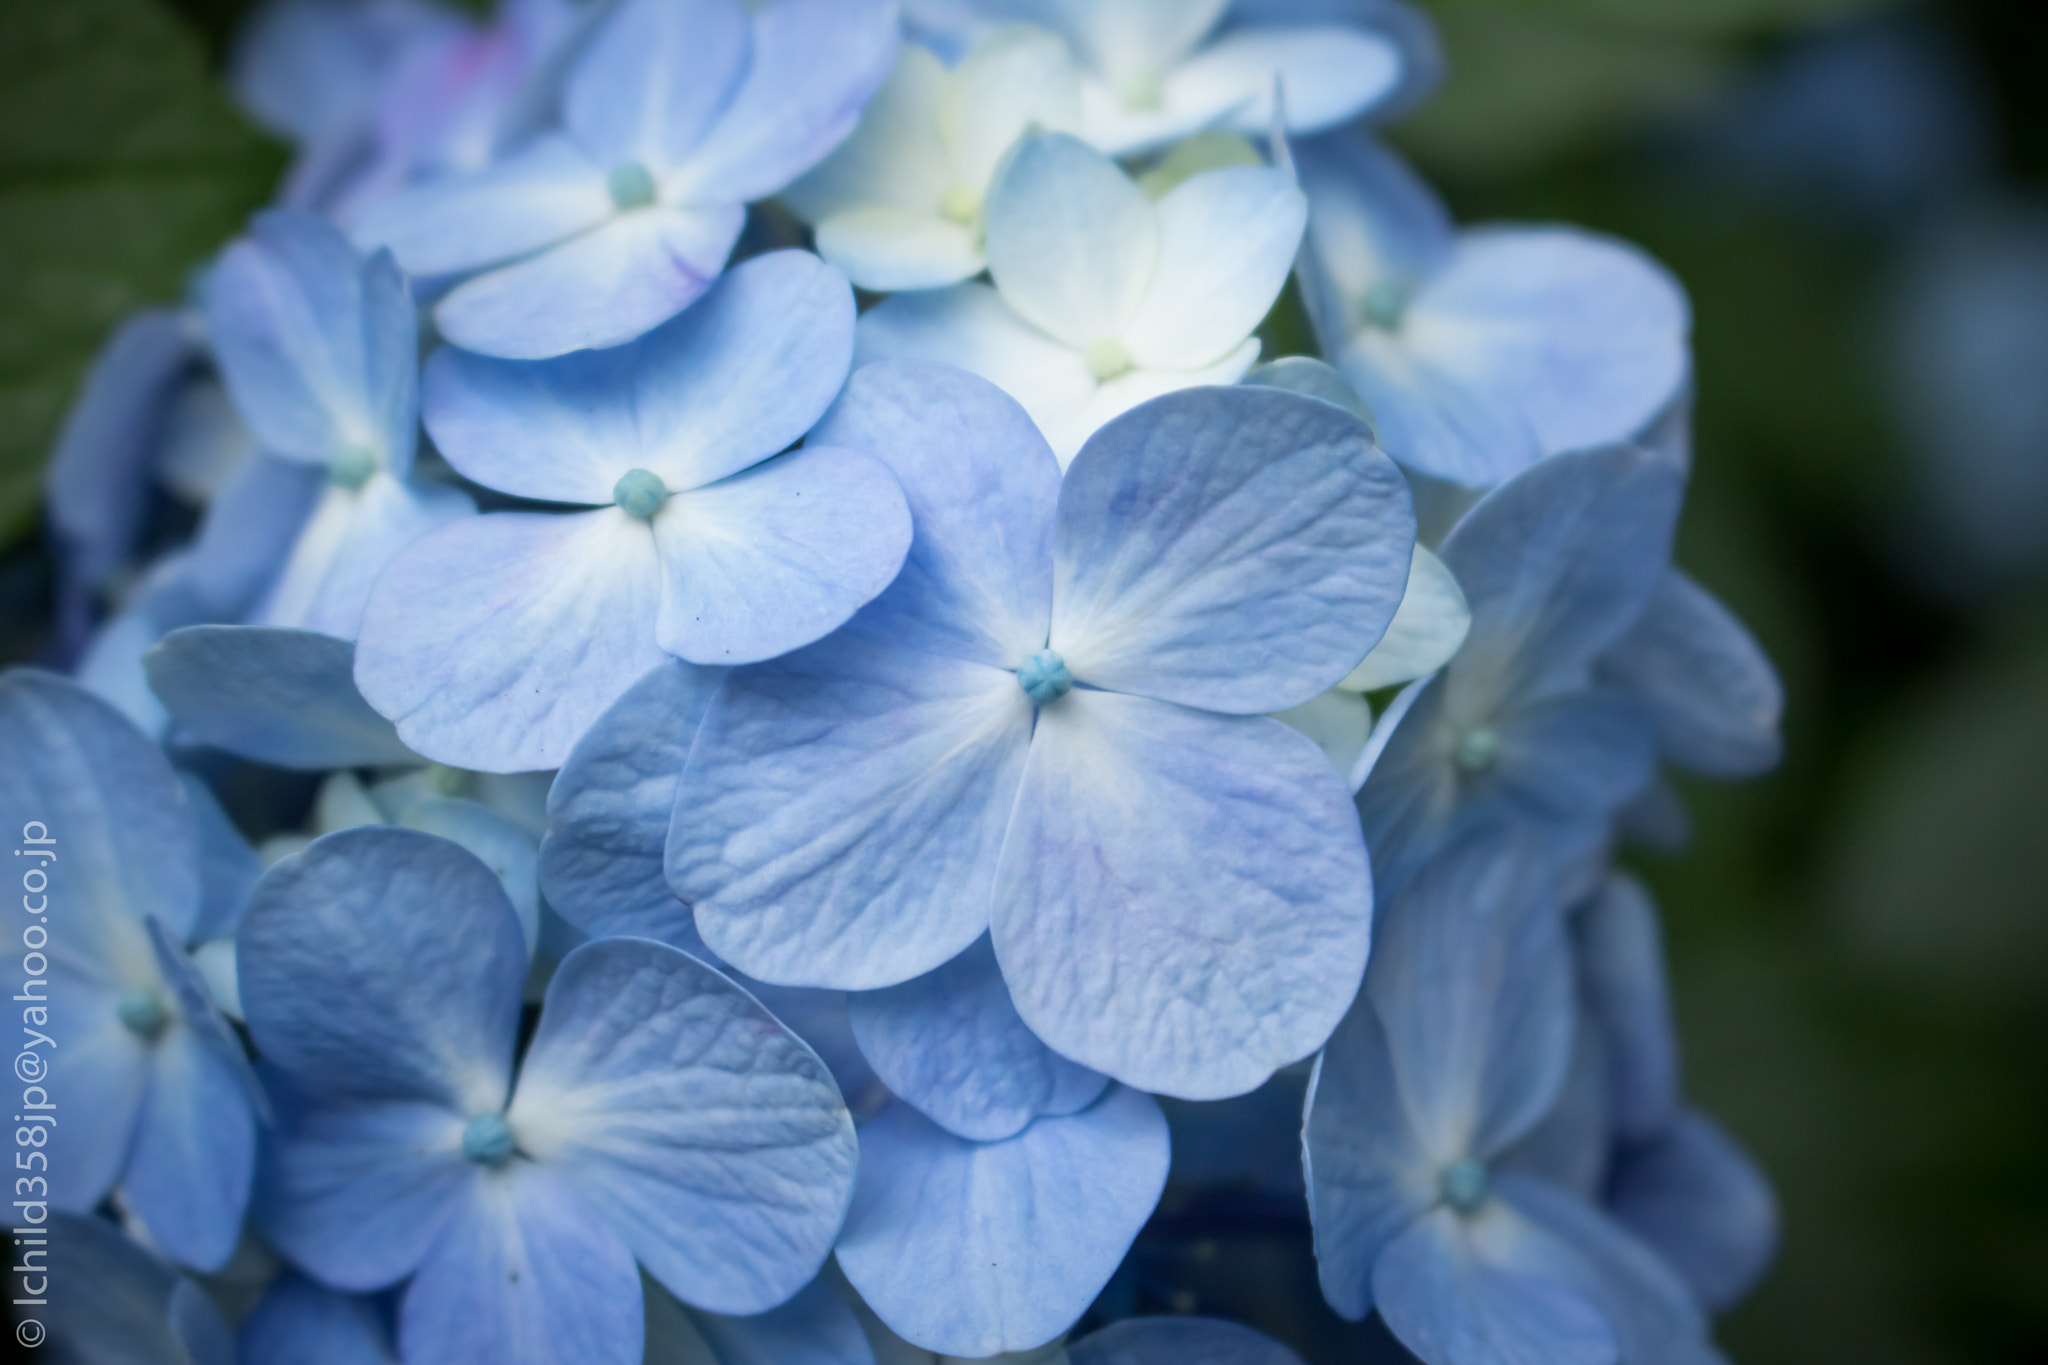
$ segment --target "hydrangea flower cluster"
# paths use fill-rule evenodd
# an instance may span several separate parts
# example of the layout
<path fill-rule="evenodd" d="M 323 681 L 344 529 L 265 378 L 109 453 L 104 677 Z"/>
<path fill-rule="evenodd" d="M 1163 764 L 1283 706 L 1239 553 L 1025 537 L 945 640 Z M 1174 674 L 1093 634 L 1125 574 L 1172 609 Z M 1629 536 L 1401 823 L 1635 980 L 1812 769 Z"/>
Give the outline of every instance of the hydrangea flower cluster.
<path fill-rule="evenodd" d="M 621 1364 L 1005 1357 L 1099 1365 L 1290 1363 L 1289 1350 L 1231 1323 L 1139 1318 L 1067 1339 L 1117 1272 L 1176 1168 L 1163 1095 L 1192 1127 L 1308 1075 L 1301 1154 L 1323 1294 L 1348 1319 L 1373 1313 L 1425 1365 L 1712 1361 L 1707 1322 L 1761 1274 L 1775 1235 L 1770 1189 L 1728 1136 L 1683 1103 L 1654 907 L 1614 859 L 1623 839 L 1684 839 L 1668 769 L 1741 778 L 1776 762 L 1779 685 L 1742 625 L 1670 561 L 1689 465 L 1687 302 L 1673 279 L 1631 247 L 1561 226 L 1462 229 L 1374 131 L 1423 96 L 1437 73 L 1427 22 L 1391 0 L 704 0 L 510 0 L 483 26 L 415 0 L 273 0 L 246 34 L 232 73 L 245 105 L 298 149 L 280 198 L 207 268 L 190 304 L 123 327 L 88 381 L 50 473 L 50 510 L 74 590 L 112 603 L 73 677 L 23 670 L 0 677 L 0 814 L 41 868 L 48 1056 L 47 1094 L 65 1117 L 30 1206 L 80 1300 L 51 1310 L 80 1359 Z M 190 543 L 137 564 L 135 530 L 154 481 L 204 509 Z M 1321 356 L 1272 356 L 1262 322 L 1292 290 Z"/>

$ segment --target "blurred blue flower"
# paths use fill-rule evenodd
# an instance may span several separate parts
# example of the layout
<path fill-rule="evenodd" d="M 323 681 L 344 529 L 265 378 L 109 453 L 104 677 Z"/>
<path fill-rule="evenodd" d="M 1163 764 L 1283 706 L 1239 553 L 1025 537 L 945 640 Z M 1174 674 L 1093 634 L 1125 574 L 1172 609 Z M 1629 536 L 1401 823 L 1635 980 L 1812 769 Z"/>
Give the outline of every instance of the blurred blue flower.
<path fill-rule="evenodd" d="M 631 341 L 688 307 L 715 281 L 739 235 L 747 202 L 770 195 L 818 162 L 852 129 L 862 106 L 887 75 L 898 43 L 894 8 L 880 0 L 781 0 L 751 8 L 737 0 L 623 0 L 582 48 L 561 90 L 562 128 L 533 139 L 481 171 L 424 184 L 367 208 L 353 232 L 366 245 L 390 247 L 414 276 L 468 276 L 437 304 L 434 317 L 444 337 L 468 351 L 532 360 Z"/>
<path fill-rule="evenodd" d="M 257 1215 L 268 1237 L 300 1266 L 331 1287 L 363 1291 L 404 1282 L 397 1333 L 403 1357 L 638 1363 L 644 1338 L 638 1263 L 683 1301 L 726 1314 L 760 1312 L 786 1300 L 814 1276 L 838 1231 L 852 1187 L 856 1152 L 851 1121 L 829 1074 L 811 1051 L 717 972 L 666 946 L 638 939 L 588 944 L 568 956 L 550 984 L 537 1031 L 513 1085 L 513 1057 L 528 956 L 500 884 L 479 861 L 446 840 L 384 827 L 331 834 L 266 874 L 240 932 L 241 988 L 251 1033 L 274 1077 L 284 1120 L 259 1176 Z"/>
<path fill-rule="evenodd" d="M 809 643 L 835 628 L 894 579 L 911 539 L 910 514 L 895 478 L 877 458 L 821 440 L 773 460 L 819 418 L 840 390 L 851 357 L 854 303 L 843 276 L 806 252 L 778 252 L 738 266 L 692 311 L 631 346 L 539 363 L 495 361 L 445 349 L 429 363 L 427 423 L 448 460 L 478 482 L 529 497 L 592 507 L 576 514 L 496 513 L 434 533 L 399 557 L 370 600 L 355 668 L 358 684 L 414 750 L 442 761 L 491 772 L 558 767 L 581 732 L 632 682 L 670 654 L 706 664 L 755 662 Z"/>
<path fill-rule="evenodd" d="M 47 1250 L 28 1249 L 17 1226 L 14 1259 L 47 1268 L 48 1305 L 32 1310 L 47 1328 L 50 1356 L 69 1365 L 121 1365 L 163 1362 L 167 1365 L 236 1365 L 234 1340 L 217 1309 L 201 1287 L 101 1218 L 58 1212 L 39 1230 L 47 1239 Z"/>
<path fill-rule="evenodd" d="M 339 1293 L 287 1270 L 272 1283 L 236 1331 L 236 1358 L 240 1365 L 268 1365 L 290 1361 L 291 1365 L 399 1365 L 387 1309 L 373 1298 Z"/>

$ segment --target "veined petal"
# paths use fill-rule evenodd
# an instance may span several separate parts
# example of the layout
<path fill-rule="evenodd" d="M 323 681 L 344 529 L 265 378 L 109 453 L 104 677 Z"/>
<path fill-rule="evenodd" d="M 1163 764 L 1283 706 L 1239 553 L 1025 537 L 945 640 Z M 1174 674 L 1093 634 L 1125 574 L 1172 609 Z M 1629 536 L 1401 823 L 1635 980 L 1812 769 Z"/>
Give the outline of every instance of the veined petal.
<path fill-rule="evenodd" d="M 563 125 L 589 157 L 605 168 L 632 161 L 657 171 L 674 166 L 691 152 L 726 107 L 746 73 L 753 41 L 748 9 L 738 0 L 710 0 L 681 6 L 669 0 L 628 0 L 609 15 L 578 57 L 562 88 Z"/>
<path fill-rule="evenodd" d="M 406 1289 L 398 1312 L 401 1357 L 413 1361 L 479 1359 L 502 1365 L 551 1365 L 570 1360 L 583 1365 L 640 1365 L 644 1330 L 639 1277 L 629 1249 L 556 1174 L 517 1158 L 501 1169 L 474 1174 Z"/>
<path fill-rule="evenodd" d="M 663 573 L 663 598 L 656 634 L 660 647 L 693 663 L 716 666 L 757 662 L 812 643 L 843 624 L 894 580 L 913 541 L 911 515 L 903 489 L 885 462 L 856 450 L 813 444 L 726 479 L 670 498 L 652 524 Z"/>
<path fill-rule="evenodd" d="M 877 1075 L 890 1090 L 955 1135 L 982 1143 L 1011 1137 L 1059 1101 L 1075 1109 L 1093 1101 L 1107 1079 L 1057 1055 L 1028 1030 L 1014 1008 L 990 945 L 984 937 L 953 961 L 902 985 L 854 995 L 849 1002 L 854 1036 Z"/>
<path fill-rule="evenodd" d="M 566 515 L 497 513 L 452 525 L 418 542 L 392 563 L 366 609 L 355 677 L 367 700 L 392 719 L 405 743 L 430 758 L 484 771 L 510 772 L 558 767 L 582 733 L 632 682 L 666 658 L 654 641 L 663 577 L 652 531 L 617 508 Z"/>
<path fill-rule="evenodd" d="M 904 1104 L 893 1105 L 862 1129 L 860 1180 L 837 1251 L 838 1262 L 862 1297 L 895 1332 L 914 1343 L 947 1355 L 981 1357 L 1038 1346 L 1056 1337 L 1086 1310 L 1124 1255 L 1163 1191 L 1169 1156 L 1167 1126 L 1155 1100 L 1119 1086 L 1079 1115 L 1040 1119 L 1015 1137 L 996 1143 L 973 1143 L 947 1133 Z M 934 1293 L 934 1273 L 945 1277 Z"/>
<path fill-rule="evenodd" d="M 260 1054 L 321 1102 L 406 1099 L 441 1105 L 462 1117 L 498 1109 L 505 1101 L 527 964 L 521 929 L 497 878 L 473 855 L 442 839 L 391 827 L 367 827 L 328 835 L 270 870 L 259 885 L 238 934 L 238 977 L 245 1017 Z"/>
<path fill-rule="evenodd" d="M 1375 1306 L 1396 1337 L 1425 1360 L 1446 1365 L 1618 1365 L 1620 1358 L 1614 1335 L 1600 1312 L 1587 1300 L 1555 1280 L 1495 1267 L 1479 1256 L 1458 1214 L 1441 1207 L 1394 1240 L 1380 1257 L 1374 1273 Z"/>
<path fill-rule="evenodd" d="M 762 1312 L 786 1300 L 816 1274 L 837 1235 L 852 1190 L 857 1151 L 852 1122 L 829 1072 L 813 1052 L 748 995 L 710 968 L 672 948 L 642 939 L 589 943 L 570 954 L 554 977 L 508 1118 L 520 1147 L 577 1192 L 664 1286 L 688 1303 L 727 1313 Z"/>
<path fill-rule="evenodd" d="M 443 348 L 427 362 L 425 416 L 436 445 L 456 468 L 479 483 L 532 498 L 590 504 L 610 503 L 619 477 L 637 467 L 656 473 L 670 491 L 692 490 L 725 477 L 791 446 L 826 410 L 844 383 L 853 350 L 854 306 L 851 291 L 836 270 L 807 253 L 784 250 L 750 260 L 721 277 L 704 297 L 680 316 L 626 346 L 541 361 L 506 361 Z"/>
<path fill-rule="evenodd" d="M 363 700 L 353 681 L 354 647 L 347 641 L 310 631 L 230 626 L 194 626 L 171 632 L 143 657 L 151 685 L 182 730 L 201 743 L 266 765 L 315 771 L 344 767 L 392 765 L 418 761 L 389 723 Z"/>
<path fill-rule="evenodd" d="M 467 350 L 508 359 L 544 359 L 584 349 L 616 346 L 633 340 L 680 312 L 701 296 L 721 271 L 743 225 L 744 209 L 735 203 L 696 208 L 649 206 L 614 215 L 593 229 L 517 261 L 483 273 L 454 288 L 436 307 L 435 320 L 446 339 Z"/>
<path fill-rule="evenodd" d="M 1105 427 L 1077 457 L 1060 491 L 1052 644 L 1081 682 L 1221 711 L 1260 714 L 1304 702 L 1342 679 L 1379 639 L 1398 607 L 1415 536 L 1411 501 L 1399 471 L 1373 448 L 1365 425 L 1332 405 L 1271 388 L 1243 387 L 1179 392 L 1157 400 Z"/>
<path fill-rule="evenodd" d="M 1364 693 L 1412 681 L 1438 670 L 1456 654 L 1469 629 L 1472 615 L 1461 587 L 1440 558 L 1419 543 L 1415 547 L 1401 603 L 1382 638 L 1357 668 L 1337 685 L 1344 690 Z"/>
<path fill-rule="evenodd" d="M 606 188 L 606 167 L 595 162 L 569 138 L 550 133 L 477 173 L 450 177 L 410 187 L 368 206 L 355 220 L 351 236 L 364 248 L 389 247 L 401 266 L 414 276 L 439 276 L 465 272 L 525 256 L 595 229 L 615 212 Z"/>
<path fill-rule="evenodd" d="M 1164 196 L 1156 206 L 1160 246 L 1158 264 L 1136 314 L 1121 338 L 1134 364 L 1145 369 L 1192 369 L 1212 364 L 1242 344 L 1270 309 L 1291 271 L 1306 220 L 1307 200 L 1288 173 L 1267 167 L 1231 167 L 1194 175 Z"/>
<path fill-rule="evenodd" d="M 722 681 L 723 671 L 670 660 L 647 673 L 591 726 L 569 754 L 548 792 L 548 829 L 540 850 L 538 877 L 552 909 L 592 935 L 649 937 L 671 941 L 691 920 L 690 910 L 670 890 L 663 871 L 665 846 L 678 783 L 704 713 Z"/>
<path fill-rule="evenodd" d="M 331 485 L 320 499 L 270 590 L 252 612 L 252 624 L 273 628 L 312 631 L 347 640 L 355 638 L 373 586 L 396 555 L 432 530 L 474 515 L 475 505 L 466 493 L 442 485 L 406 483 L 380 471 L 358 490 Z"/>
<path fill-rule="evenodd" d="M 713 950 L 752 976 L 781 984 L 867 989 L 896 984 L 935 968 L 967 947 L 988 925 L 989 891 L 1030 742 L 1033 707 L 1012 673 L 907 651 L 849 630 L 781 660 L 733 672 L 707 714 L 678 791 L 667 851 L 667 876 Z"/>
<path fill-rule="evenodd" d="M 1275 1070 L 1316 1050 L 1341 1018 L 1362 974 L 1371 924 L 1371 879 L 1344 783 L 1311 742 L 1267 718 L 1226 717 L 1117 693 L 1078 690 L 1041 709 L 996 882 L 992 939 L 1017 1009 L 1034 1033 L 1063 1055 L 1140 1088 L 1197 1100 L 1251 1091 Z"/>
<path fill-rule="evenodd" d="M 1019 147 L 988 201 L 987 248 L 991 274 L 1005 301 L 1025 320 L 1077 351 L 1125 337 L 1153 280 L 1161 252 L 1160 229 L 1154 207 L 1117 164 L 1072 136 L 1054 133 L 1035 137 Z"/>

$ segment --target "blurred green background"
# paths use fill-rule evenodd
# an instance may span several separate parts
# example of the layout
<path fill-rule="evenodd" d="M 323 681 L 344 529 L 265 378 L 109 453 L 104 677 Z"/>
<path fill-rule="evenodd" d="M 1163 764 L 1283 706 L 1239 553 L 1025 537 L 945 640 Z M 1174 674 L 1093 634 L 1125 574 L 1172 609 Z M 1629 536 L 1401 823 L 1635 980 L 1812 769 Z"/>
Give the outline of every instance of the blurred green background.
<path fill-rule="evenodd" d="M 1722 1324 L 1721 1341 L 1745 1365 L 2048 1361 L 2048 576 L 2038 555 L 1975 565 L 1971 531 L 1929 511 L 1968 425 L 1913 424 L 1897 357 L 1903 282 L 1954 222 L 2038 214 L 2048 167 L 2048 2 L 1883 3 L 1879 0 L 1438 0 L 1449 77 L 1438 96 L 1393 133 L 1466 219 L 1560 219 L 1611 231 L 1643 244 L 1685 280 L 1697 309 L 1697 465 L 1680 560 L 1751 623 L 1785 676 L 1787 763 L 1761 783 L 1686 787 L 1697 829 L 1686 853 L 1634 856 L 1664 904 L 1692 1094 L 1754 1149 L 1779 1186 L 1786 1226 L 1782 1257 L 1763 1287 Z M 0 0 L 0 661 L 35 659 L 44 646 L 52 582 L 35 517 L 40 467 L 84 364 L 115 321 L 133 306 L 178 297 L 187 271 L 269 196 L 285 156 L 242 122 L 213 82 L 241 0 Z M 1848 132 L 1781 121 L 1801 60 L 1872 32 L 1927 58 L 1939 99 L 1878 64 L 1860 99 L 1904 101 L 1897 123 Z M 2048 395 L 2048 365 L 2002 378 Z M 2048 445 L 2018 452 L 2048 470 Z"/>

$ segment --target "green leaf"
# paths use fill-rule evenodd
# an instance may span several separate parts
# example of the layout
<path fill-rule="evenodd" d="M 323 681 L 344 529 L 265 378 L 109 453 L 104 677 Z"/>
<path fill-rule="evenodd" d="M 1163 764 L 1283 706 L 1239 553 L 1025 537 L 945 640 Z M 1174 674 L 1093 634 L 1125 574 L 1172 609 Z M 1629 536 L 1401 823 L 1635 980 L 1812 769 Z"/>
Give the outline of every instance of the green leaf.
<path fill-rule="evenodd" d="M 41 468 L 85 367 L 114 324 L 136 307 L 178 299 L 191 269 L 238 230 L 248 213 L 266 201 L 283 168 L 284 153 L 245 124 L 210 75 L 193 36 L 155 0 L 65 0 L 0 5 L 0 544 L 12 541 L 31 524 L 40 498 Z"/>

